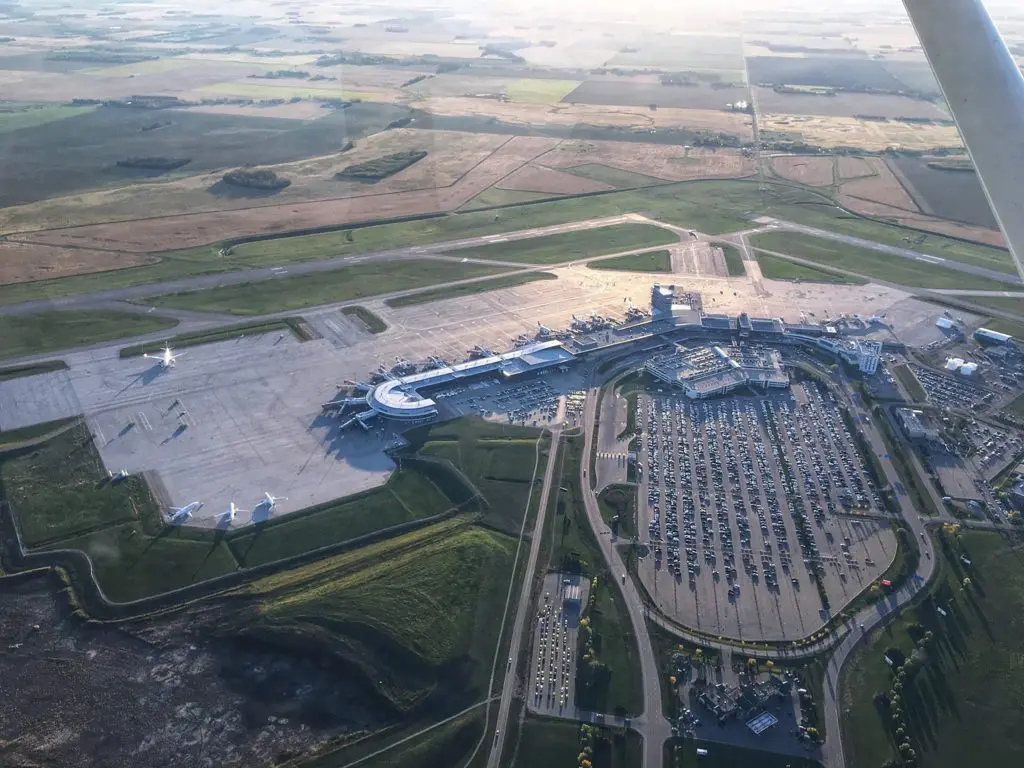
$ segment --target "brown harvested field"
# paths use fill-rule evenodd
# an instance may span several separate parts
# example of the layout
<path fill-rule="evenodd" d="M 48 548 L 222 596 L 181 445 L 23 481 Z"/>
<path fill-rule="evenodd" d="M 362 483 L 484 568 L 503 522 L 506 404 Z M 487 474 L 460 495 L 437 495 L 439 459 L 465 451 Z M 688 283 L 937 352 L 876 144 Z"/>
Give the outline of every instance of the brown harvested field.
<path fill-rule="evenodd" d="M 343 198 L 450 186 L 505 144 L 509 137 L 500 135 L 411 129 L 396 129 L 375 134 L 360 140 L 352 150 L 268 167 L 292 181 L 291 185 L 267 200 L 215 195 L 207 190 L 220 180 L 221 173 L 207 173 L 171 181 L 146 181 L 123 187 L 54 198 L 25 205 L 0 209 L 0 232 L 27 231 L 119 221 L 150 217 L 155 210 L 168 215 L 248 208 L 259 205 Z M 333 175 L 348 165 L 402 150 L 426 150 L 427 157 L 402 171 L 377 183 L 346 182 L 336 181 Z"/>
<path fill-rule="evenodd" d="M 554 194 L 576 194 L 589 192 L 608 191 L 614 189 L 611 185 L 577 176 L 560 171 L 535 165 L 528 165 L 517 170 L 496 185 L 498 188 L 510 190 L 531 191 Z"/>
<path fill-rule="evenodd" d="M 879 203 L 913 213 L 920 213 L 920 209 L 882 158 L 866 158 L 865 160 L 872 168 L 875 175 L 845 182 L 840 187 L 840 202 L 846 204 L 848 198 L 858 198 L 865 201 Z"/>
<path fill-rule="evenodd" d="M 837 156 L 839 176 L 841 180 L 846 180 L 872 175 L 876 172 L 866 158 L 850 156 Z"/>
<path fill-rule="evenodd" d="M 507 103 L 494 100 L 452 97 L 437 97 L 410 102 L 408 106 L 438 115 L 492 117 L 510 124 L 575 126 L 581 124 L 600 126 L 656 128 L 680 127 L 722 131 L 735 134 L 746 140 L 752 140 L 751 118 L 741 113 L 696 109 L 659 109 L 655 111 L 638 107 L 610 107 L 590 105 Z"/>
<path fill-rule="evenodd" d="M 0 285 L 118 269 L 154 263 L 158 260 L 145 254 L 63 248 L 36 244 L 13 242 L 0 242 Z"/>
<path fill-rule="evenodd" d="M 688 148 L 671 145 L 600 141 L 565 140 L 539 160 L 543 165 L 555 168 L 569 168 L 594 163 L 671 181 L 679 181 L 699 178 L 748 176 L 756 171 L 754 158 L 744 157 L 739 150 Z"/>
<path fill-rule="evenodd" d="M 758 118 L 761 132 L 769 131 L 801 138 L 806 143 L 823 147 L 854 147 L 872 152 L 899 147 L 912 150 L 925 150 L 963 146 L 955 126 L 914 124 L 910 123 L 867 121 L 848 118 L 768 114 Z"/>
<path fill-rule="evenodd" d="M 827 187 L 833 185 L 834 158 L 830 156 L 782 155 L 773 157 L 771 161 L 773 168 L 778 175 L 786 179 L 813 186 Z"/>
<path fill-rule="evenodd" d="M 225 211 L 158 217 L 142 220 L 67 228 L 36 232 L 29 235 L 33 241 L 59 246 L 114 248 L 134 252 L 164 251 L 203 245 L 231 237 L 266 234 L 305 228 L 345 224 L 384 218 L 453 210 L 524 164 L 529 162 L 558 144 L 557 140 L 537 137 L 512 137 L 499 149 L 450 187 L 357 197 L 340 200 L 268 205 L 233 211 Z"/>

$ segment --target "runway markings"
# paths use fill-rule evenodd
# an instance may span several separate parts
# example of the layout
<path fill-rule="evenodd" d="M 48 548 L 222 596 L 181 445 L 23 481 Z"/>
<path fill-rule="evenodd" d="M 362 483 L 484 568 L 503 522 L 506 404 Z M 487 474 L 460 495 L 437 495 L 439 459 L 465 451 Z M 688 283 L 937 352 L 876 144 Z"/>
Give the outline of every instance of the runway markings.
<path fill-rule="evenodd" d="M 148 416 L 142 411 L 138 411 L 138 422 L 142 429 L 146 431 L 152 431 L 153 428 L 149 421 Z"/>
<path fill-rule="evenodd" d="M 626 460 L 628 454 L 619 452 L 605 452 L 597 451 L 597 458 L 604 459 L 612 459 L 622 461 Z"/>

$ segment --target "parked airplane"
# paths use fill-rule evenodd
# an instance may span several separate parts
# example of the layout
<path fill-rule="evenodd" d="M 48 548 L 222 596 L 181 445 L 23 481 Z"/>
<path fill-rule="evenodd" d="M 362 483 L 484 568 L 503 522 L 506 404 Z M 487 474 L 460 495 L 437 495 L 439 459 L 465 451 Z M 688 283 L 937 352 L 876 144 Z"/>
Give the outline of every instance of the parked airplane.
<path fill-rule="evenodd" d="M 228 509 L 224 512 L 222 516 L 225 521 L 229 523 L 234 522 L 237 512 L 246 512 L 250 511 L 238 508 L 234 502 L 231 502 Z"/>
<path fill-rule="evenodd" d="M 182 507 L 170 507 L 173 512 L 169 518 L 169 523 L 173 525 L 183 523 L 192 517 L 194 513 L 200 509 L 204 504 L 200 501 L 194 501 Z"/>
<path fill-rule="evenodd" d="M 287 500 L 287 497 L 276 497 L 265 491 L 263 499 L 259 501 L 257 506 L 262 506 L 266 508 L 268 512 L 274 510 L 278 501 Z"/>
<path fill-rule="evenodd" d="M 156 355 L 144 354 L 144 358 L 152 359 L 160 361 L 161 368 L 166 368 L 174 367 L 177 358 L 187 353 L 184 352 L 174 353 L 168 343 L 166 343 L 160 354 Z"/>
<path fill-rule="evenodd" d="M 111 481 L 116 483 L 127 478 L 130 475 L 126 469 L 122 469 L 117 472 L 108 471 L 108 475 Z"/>

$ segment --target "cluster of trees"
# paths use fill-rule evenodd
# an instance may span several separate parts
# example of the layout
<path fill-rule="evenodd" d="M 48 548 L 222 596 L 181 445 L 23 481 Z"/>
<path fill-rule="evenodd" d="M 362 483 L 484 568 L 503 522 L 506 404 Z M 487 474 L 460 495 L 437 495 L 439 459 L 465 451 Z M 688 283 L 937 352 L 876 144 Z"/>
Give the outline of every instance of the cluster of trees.
<path fill-rule="evenodd" d="M 578 768 L 591 768 L 592 764 L 594 748 L 594 730 L 591 725 L 584 723 L 580 726 L 579 736 L 580 744 L 580 751 L 578 755 L 577 762 Z"/>
<path fill-rule="evenodd" d="M 385 178 L 398 172 L 426 157 L 428 153 L 422 150 L 411 150 L 392 154 L 347 166 L 343 170 L 336 174 L 336 178 L 340 179 L 377 180 Z"/>
<path fill-rule="evenodd" d="M 587 603 L 579 625 L 579 643 L 582 648 L 582 655 L 577 666 L 577 677 L 576 682 L 577 694 L 581 699 L 592 702 L 603 697 L 603 692 L 607 690 L 612 670 L 597 657 L 594 645 L 595 633 L 592 625 L 594 609 L 599 583 L 598 576 L 591 578 L 591 585 Z"/>
<path fill-rule="evenodd" d="M 178 158 L 155 156 L 149 157 L 131 157 L 117 161 L 116 165 L 119 167 L 140 169 L 169 171 L 184 166 L 190 162 L 192 158 Z"/>
<path fill-rule="evenodd" d="M 908 627 L 908 632 L 915 640 L 915 650 L 908 659 L 897 647 L 888 649 L 885 655 L 890 662 L 893 673 L 893 680 L 888 692 L 877 692 L 874 696 L 874 702 L 880 713 L 887 721 L 897 747 L 897 755 L 885 764 L 885 768 L 915 768 L 919 765 L 918 756 L 910 737 L 906 714 L 907 696 L 912 689 L 914 678 L 928 661 L 927 649 L 934 643 L 934 632 L 924 630 L 918 623 Z"/>
<path fill-rule="evenodd" d="M 268 169 L 243 169 L 234 169 L 226 174 L 221 178 L 225 183 L 234 186 L 262 190 L 277 190 L 282 189 L 290 185 L 291 181 L 279 176 L 273 171 Z"/>

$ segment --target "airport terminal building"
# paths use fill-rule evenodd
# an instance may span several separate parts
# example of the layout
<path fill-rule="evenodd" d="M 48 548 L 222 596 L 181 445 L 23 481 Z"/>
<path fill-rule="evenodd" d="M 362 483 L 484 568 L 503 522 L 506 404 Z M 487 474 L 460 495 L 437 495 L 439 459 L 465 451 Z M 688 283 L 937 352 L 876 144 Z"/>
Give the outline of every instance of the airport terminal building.
<path fill-rule="evenodd" d="M 670 385 L 681 388 L 690 399 L 701 399 L 725 394 L 741 386 L 751 386 L 765 390 L 789 387 L 789 378 L 783 369 L 778 351 L 753 345 L 707 345 L 693 348 L 677 346 L 672 353 L 652 356 L 645 364 L 645 369 L 656 378 Z"/>

